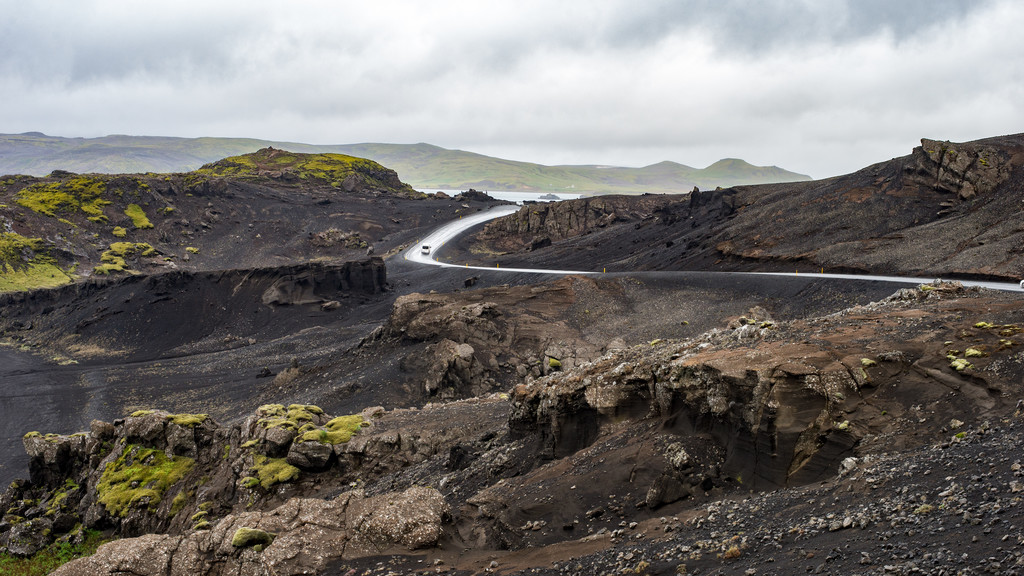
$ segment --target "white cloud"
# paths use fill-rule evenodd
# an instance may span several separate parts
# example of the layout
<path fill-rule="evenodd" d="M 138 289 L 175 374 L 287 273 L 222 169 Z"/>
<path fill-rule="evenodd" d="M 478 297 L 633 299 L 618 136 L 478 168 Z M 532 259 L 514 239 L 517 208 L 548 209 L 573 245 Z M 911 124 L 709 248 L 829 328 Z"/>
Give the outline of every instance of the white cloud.
<path fill-rule="evenodd" d="M 961 140 L 1022 131 L 1022 68 L 1024 7 L 1012 2 L 766 2 L 537 2 L 179 2 L 160 6 L 127 1 L 35 3 L 0 0 L 8 17 L 0 26 L 0 81 L 6 104 L 0 108 L 0 132 L 40 131 L 65 136 L 96 136 L 111 133 L 189 136 L 240 136 L 321 143 L 421 141 L 546 164 L 577 162 L 641 165 L 667 159 L 702 167 L 728 155 L 824 177 L 907 153 L 921 136 Z"/>

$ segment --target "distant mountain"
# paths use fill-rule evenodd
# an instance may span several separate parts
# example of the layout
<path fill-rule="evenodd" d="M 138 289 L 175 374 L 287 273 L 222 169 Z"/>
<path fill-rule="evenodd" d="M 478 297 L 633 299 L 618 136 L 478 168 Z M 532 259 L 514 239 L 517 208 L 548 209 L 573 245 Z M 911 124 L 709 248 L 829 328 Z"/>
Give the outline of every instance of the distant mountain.
<path fill-rule="evenodd" d="M 402 180 L 419 189 L 466 189 L 561 192 L 630 193 L 666 193 L 690 191 L 694 186 L 704 189 L 739 185 L 810 180 L 808 176 L 775 167 L 758 167 L 738 159 L 723 159 L 702 170 L 672 162 L 664 162 L 641 168 L 588 165 L 548 166 L 502 159 L 459 150 L 451 150 L 428 144 L 382 144 L 320 145 L 237 138 L 182 138 L 114 135 L 97 138 L 62 138 L 31 132 L 23 134 L 0 134 L 0 174 L 45 175 L 56 169 L 82 173 L 107 173 L 186 172 L 225 157 L 250 153 L 269 146 L 302 153 L 339 153 L 371 159 L 397 171 Z"/>

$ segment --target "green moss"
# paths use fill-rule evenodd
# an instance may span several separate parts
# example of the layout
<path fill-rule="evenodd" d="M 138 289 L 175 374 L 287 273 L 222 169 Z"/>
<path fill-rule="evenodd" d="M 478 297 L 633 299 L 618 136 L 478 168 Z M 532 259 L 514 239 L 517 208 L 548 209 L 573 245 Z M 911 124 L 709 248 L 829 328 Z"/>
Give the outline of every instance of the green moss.
<path fill-rule="evenodd" d="M 113 228 L 112 233 L 115 237 L 120 238 L 125 238 L 127 235 L 127 231 L 124 227 L 117 226 Z"/>
<path fill-rule="evenodd" d="M 199 254 L 200 252 L 199 248 L 189 246 L 191 247 L 185 247 L 186 252 L 190 253 L 191 254 Z"/>
<path fill-rule="evenodd" d="M 981 322 L 977 322 L 974 326 L 975 328 L 984 329 L 989 329 L 994 328 L 997 326 L 995 325 L 985 321 L 979 321 Z"/>
<path fill-rule="evenodd" d="M 73 492 L 79 490 L 79 485 L 71 479 L 66 479 L 63 485 L 53 493 L 45 515 L 48 516 L 54 516 L 63 509 L 64 503 L 69 495 Z"/>
<path fill-rule="evenodd" d="M 142 410 L 138 410 L 134 411 L 131 415 L 131 417 L 139 417 L 149 415 L 155 413 L 155 410 L 148 410 L 144 409 Z"/>
<path fill-rule="evenodd" d="M 299 429 L 299 436 L 296 441 L 300 442 L 313 441 L 334 445 L 348 442 L 351 438 L 365 424 L 361 415 L 338 416 L 331 420 L 322 428 L 310 424 Z"/>
<path fill-rule="evenodd" d="M 0 292 L 18 291 L 63 285 L 73 280 L 73 276 L 59 267 L 56 262 L 47 252 L 46 243 L 40 238 L 28 238 L 15 233 L 0 233 Z"/>
<path fill-rule="evenodd" d="M 130 204 L 125 208 L 124 212 L 132 221 L 134 226 L 138 229 L 150 229 L 154 227 L 142 208 L 137 204 Z"/>
<path fill-rule="evenodd" d="M 99 274 L 110 274 L 114 272 L 131 272 L 126 259 L 137 256 L 148 257 L 153 257 L 158 255 L 157 250 L 147 243 L 115 242 L 110 245 L 109 249 L 103 252 L 101 256 L 101 260 L 102 264 L 94 268 L 94 273 Z"/>
<path fill-rule="evenodd" d="M 235 547 L 247 547 L 259 545 L 268 546 L 273 542 L 275 535 L 262 530 L 244 527 L 237 530 L 233 536 L 231 544 Z"/>
<path fill-rule="evenodd" d="M 860 362 L 863 368 L 864 367 L 872 367 L 877 365 L 877 362 L 875 360 L 868 358 L 861 358 Z"/>
<path fill-rule="evenodd" d="M 181 491 L 173 498 L 170 510 L 170 517 L 176 516 L 184 507 L 187 502 L 192 496 L 194 492 L 188 491 Z"/>
<path fill-rule="evenodd" d="M 177 425 L 191 428 L 203 423 L 208 419 L 208 414 L 174 414 L 167 416 L 167 420 Z"/>
<path fill-rule="evenodd" d="M 225 460 L 229 458 L 231 450 L 231 446 L 229 445 L 225 445 L 223 449 L 222 458 L 223 459 Z"/>
<path fill-rule="evenodd" d="M 32 431 L 27 433 L 22 437 L 27 439 L 29 438 L 42 437 L 41 433 L 37 431 Z"/>
<path fill-rule="evenodd" d="M 247 441 L 239 446 L 243 449 L 247 449 L 255 446 L 259 444 L 261 440 L 255 439 Z"/>
<path fill-rule="evenodd" d="M 970 362 L 965 359 L 959 358 L 955 358 L 950 362 L 950 367 L 959 372 L 969 369 L 973 368 L 973 366 Z"/>
<path fill-rule="evenodd" d="M 200 510 L 200 511 L 191 516 L 190 520 L 194 523 L 199 521 L 203 519 L 208 516 L 208 511 L 204 510 Z"/>
<path fill-rule="evenodd" d="M 964 353 L 965 357 L 970 358 L 975 357 L 973 358 L 988 356 L 983 350 L 976 348 L 967 348 Z"/>
<path fill-rule="evenodd" d="M 260 485 L 260 480 L 257 478 L 249 476 L 243 477 L 240 481 L 241 485 L 247 488 L 253 488 L 256 486 Z"/>
<path fill-rule="evenodd" d="M 155 511 L 167 489 L 174 485 L 192 469 L 194 462 L 192 458 L 178 457 L 169 458 L 160 450 L 145 448 L 135 445 L 127 445 L 122 454 L 116 461 L 107 464 L 96 487 L 97 499 L 111 515 L 124 517 L 132 507 L 143 501 L 148 501 L 149 511 Z"/>
<path fill-rule="evenodd" d="M 298 432 L 307 423 L 313 422 L 316 417 L 323 414 L 322 408 L 312 405 L 291 404 L 286 409 L 282 404 L 262 405 L 257 411 L 262 417 L 257 422 L 266 428 L 281 427 Z"/>
<path fill-rule="evenodd" d="M 110 201 L 103 198 L 107 188 L 105 181 L 87 176 L 76 176 L 58 182 L 33 184 L 19 191 L 16 196 L 16 203 L 24 207 L 46 216 L 55 217 L 58 212 L 73 212 L 80 211 L 86 214 L 89 219 L 95 222 L 106 222 L 107 218 L 103 211 L 103 207 L 110 204 Z"/>
<path fill-rule="evenodd" d="M 557 359 L 553 358 L 549 358 L 548 363 L 550 368 L 556 370 L 560 370 L 562 367 L 562 363 Z"/>
<path fill-rule="evenodd" d="M 255 462 L 252 469 L 259 481 L 259 485 L 264 489 L 268 489 L 276 484 L 289 482 L 299 477 L 300 471 L 295 467 L 287 463 L 285 458 L 280 458 L 272 459 L 261 455 L 256 457 Z"/>

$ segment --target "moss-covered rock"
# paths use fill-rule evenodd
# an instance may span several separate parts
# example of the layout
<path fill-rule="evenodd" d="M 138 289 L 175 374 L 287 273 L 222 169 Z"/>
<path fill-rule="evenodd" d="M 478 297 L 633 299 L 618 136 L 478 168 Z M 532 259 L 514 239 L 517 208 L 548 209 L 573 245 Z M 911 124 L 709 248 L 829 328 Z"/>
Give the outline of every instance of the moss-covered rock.
<path fill-rule="evenodd" d="M 249 547 L 258 545 L 267 546 L 273 542 L 275 535 L 271 533 L 262 530 L 251 528 L 243 527 L 236 530 L 231 542 L 234 547 Z"/>
<path fill-rule="evenodd" d="M 155 511 L 166 491 L 190 472 L 195 462 L 190 458 L 176 456 L 169 458 L 160 450 L 133 445 L 127 445 L 119 458 L 115 461 L 107 464 L 96 487 L 97 499 L 111 515 L 123 517 L 135 506 L 145 503 L 151 511 Z"/>
<path fill-rule="evenodd" d="M 203 423 L 210 417 L 206 414 L 190 414 L 185 413 L 181 414 L 171 414 L 166 417 L 168 421 L 177 425 L 191 428 Z"/>
<path fill-rule="evenodd" d="M 289 482 L 298 478 L 301 473 L 298 468 L 288 463 L 285 458 L 269 458 L 262 455 L 257 455 L 251 470 L 259 481 L 259 485 L 264 489 L 268 489 L 277 484 Z"/>
<path fill-rule="evenodd" d="M 62 269 L 54 258 L 50 256 L 46 242 L 40 238 L 30 238 L 12 232 L 10 233 L 0 233 L 0 292 L 26 290 L 35 288 L 52 287 L 68 283 L 75 278 L 70 273 Z"/>

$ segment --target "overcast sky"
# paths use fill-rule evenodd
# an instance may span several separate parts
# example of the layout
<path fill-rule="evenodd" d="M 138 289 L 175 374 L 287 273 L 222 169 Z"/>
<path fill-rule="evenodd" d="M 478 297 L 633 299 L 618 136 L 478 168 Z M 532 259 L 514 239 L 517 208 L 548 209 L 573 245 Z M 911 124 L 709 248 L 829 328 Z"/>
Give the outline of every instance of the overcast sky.
<path fill-rule="evenodd" d="M 836 175 L 909 153 L 922 137 L 961 141 L 1024 131 L 1024 3 L 1017 0 L 837 0 L 411 1 L 188 1 L 160 2 L 79 0 L 53 1 L 0 0 L 0 133 L 41 131 L 51 135 L 95 137 L 109 134 L 248 137 L 325 144 L 368 142 L 425 143 L 544 164 L 587 163 L 639 166 L 670 160 L 701 168 L 723 157 L 738 157 L 758 165 L 775 165 L 817 177 Z"/>

